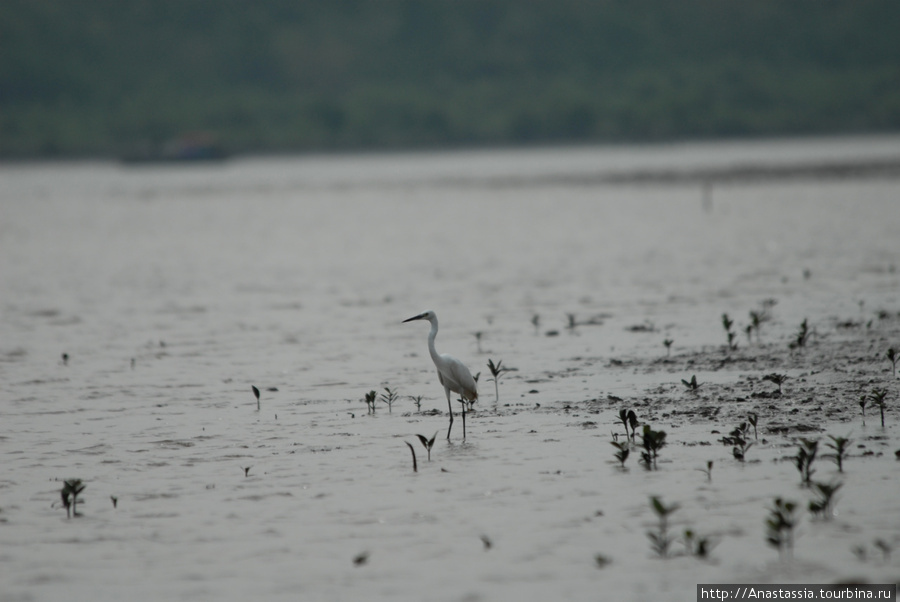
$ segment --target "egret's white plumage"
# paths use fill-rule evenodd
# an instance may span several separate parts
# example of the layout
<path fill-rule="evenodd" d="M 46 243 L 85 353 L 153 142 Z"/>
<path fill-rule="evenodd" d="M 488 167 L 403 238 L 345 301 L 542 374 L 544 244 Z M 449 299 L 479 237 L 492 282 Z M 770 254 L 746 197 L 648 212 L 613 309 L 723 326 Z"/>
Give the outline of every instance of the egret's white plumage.
<path fill-rule="evenodd" d="M 440 383 L 444 388 L 448 403 L 450 418 L 450 424 L 447 437 L 449 441 L 453 421 L 452 403 L 450 397 L 451 391 L 458 394 L 466 401 L 476 401 L 478 397 L 476 382 L 468 368 L 458 359 L 450 355 L 437 353 L 435 346 L 435 340 L 438 330 L 438 321 L 435 313 L 430 310 L 403 321 L 404 323 L 416 320 L 427 320 L 432 324 L 428 339 L 429 352 L 437 370 Z"/>

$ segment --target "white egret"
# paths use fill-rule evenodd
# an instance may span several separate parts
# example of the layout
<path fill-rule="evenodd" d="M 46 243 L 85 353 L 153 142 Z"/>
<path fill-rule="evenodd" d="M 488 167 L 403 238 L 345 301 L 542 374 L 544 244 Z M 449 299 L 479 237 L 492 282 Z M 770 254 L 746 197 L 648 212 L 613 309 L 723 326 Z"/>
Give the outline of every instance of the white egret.
<path fill-rule="evenodd" d="M 416 320 L 427 320 L 432 324 L 428 339 L 429 352 L 437 370 L 440 383 L 444 388 L 447 399 L 450 418 L 450 425 L 448 429 L 447 439 L 449 440 L 453 422 L 453 413 L 450 395 L 451 391 L 458 394 L 466 401 L 474 402 L 478 399 L 477 385 L 469 369 L 459 359 L 447 354 L 438 354 L 435 348 L 435 340 L 438 330 L 438 321 L 435 313 L 430 310 L 403 321 L 404 323 Z M 465 405 L 463 405 L 463 422 L 465 419 Z M 465 422 L 464 423 L 464 436 L 465 440 Z"/>

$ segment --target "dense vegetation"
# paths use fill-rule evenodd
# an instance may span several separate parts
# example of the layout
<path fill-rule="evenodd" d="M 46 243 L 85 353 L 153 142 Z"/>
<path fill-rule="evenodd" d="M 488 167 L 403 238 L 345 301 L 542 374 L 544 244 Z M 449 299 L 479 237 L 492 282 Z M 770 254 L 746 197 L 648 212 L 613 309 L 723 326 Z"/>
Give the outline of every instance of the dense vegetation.
<path fill-rule="evenodd" d="M 649 140 L 673 138 L 880 131 L 900 129 L 900 3 L 895 0 L 810 1 L 756 0 L 335 0 L 320 2 L 295 0 L 4 0 L 0 5 L 0 157 L 115 154 L 139 144 L 155 144 L 188 131 L 209 131 L 234 150 L 253 151 L 492 144 L 596 140 Z"/>

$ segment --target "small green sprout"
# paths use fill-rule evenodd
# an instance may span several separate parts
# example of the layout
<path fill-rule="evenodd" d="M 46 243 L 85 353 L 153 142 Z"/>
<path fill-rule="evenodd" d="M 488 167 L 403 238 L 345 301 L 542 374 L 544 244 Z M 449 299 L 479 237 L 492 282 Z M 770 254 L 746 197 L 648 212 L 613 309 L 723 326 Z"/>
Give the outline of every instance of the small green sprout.
<path fill-rule="evenodd" d="M 499 402 L 499 379 L 504 372 L 508 371 L 508 368 L 501 368 L 502 360 L 500 360 L 495 364 L 489 358 L 487 365 L 492 376 L 490 380 L 495 383 L 495 402 Z"/>
<path fill-rule="evenodd" d="M 826 446 L 835 452 L 831 454 L 825 454 L 821 457 L 831 459 L 836 463 L 839 472 L 843 472 L 843 461 L 847 456 L 852 440 L 844 437 L 836 437 L 832 435 L 828 435 L 832 442 L 826 442 Z"/>
<path fill-rule="evenodd" d="M 896 366 L 900 358 L 900 354 L 897 353 L 893 347 L 889 348 L 886 354 L 886 358 L 891 362 L 892 368 L 892 376 L 896 378 Z"/>
<path fill-rule="evenodd" d="M 78 497 L 86 486 L 81 479 L 70 479 L 64 481 L 64 484 L 60 492 L 62 503 L 67 512 L 67 518 L 81 516 L 77 511 Z"/>
<path fill-rule="evenodd" d="M 428 460 L 430 463 L 430 452 L 435 443 L 436 437 L 438 433 L 437 431 L 431 439 L 427 439 L 424 435 L 416 435 L 427 451 L 428 456 Z"/>
<path fill-rule="evenodd" d="M 670 357 L 670 355 L 671 347 L 674 341 L 670 338 L 666 338 L 665 340 L 664 338 L 663 345 L 665 346 L 666 350 L 666 358 Z"/>
<path fill-rule="evenodd" d="M 423 398 L 424 397 L 420 395 L 416 396 L 411 396 L 411 395 L 407 397 L 412 400 L 416 407 L 416 411 L 419 412 L 421 411 L 421 403 Z"/>
<path fill-rule="evenodd" d="M 793 532 L 798 520 L 794 514 L 797 506 L 796 502 L 786 501 L 779 497 L 774 500 L 773 507 L 769 509 L 769 515 L 765 521 L 766 529 L 766 539 L 767 543 L 778 550 L 782 559 L 791 554 L 793 547 Z"/>
<path fill-rule="evenodd" d="M 804 347 L 806 344 L 810 335 L 807 319 L 804 319 L 801 324 L 799 329 L 793 340 L 789 345 L 789 348 L 794 349 Z"/>
<path fill-rule="evenodd" d="M 758 442 L 757 424 L 758 426 L 758 415 L 752 412 L 748 414 L 748 421 L 753 428 L 754 432 L 754 440 Z"/>
<path fill-rule="evenodd" d="M 693 393 L 697 392 L 701 385 L 697 382 L 696 375 L 692 375 L 692 377 L 690 381 L 683 379 L 681 381 L 688 390 Z"/>
<path fill-rule="evenodd" d="M 778 391 L 779 395 L 782 394 L 782 385 L 789 377 L 784 374 L 771 373 L 762 377 L 762 381 L 768 381 L 778 386 Z"/>
<path fill-rule="evenodd" d="M 833 515 L 832 507 L 835 493 L 842 487 L 842 483 L 830 483 L 812 482 L 812 488 L 817 498 L 809 502 L 809 510 L 814 516 L 818 516 L 825 520 L 829 520 Z"/>
<path fill-rule="evenodd" d="M 396 390 L 392 390 L 390 387 L 385 387 L 384 389 L 385 393 L 380 394 L 380 400 L 388 405 L 389 410 L 390 414 L 392 410 L 392 404 L 399 398 L 399 394 Z"/>
<path fill-rule="evenodd" d="M 885 389 L 873 389 L 870 395 L 868 396 L 869 400 L 873 401 L 878 407 L 880 411 L 881 423 L 883 429 L 885 425 L 884 413 L 885 401 L 888 391 Z"/>
<path fill-rule="evenodd" d="M 682 541 L 685 547 L 685 553 L 690 556 L 693 556 L 700 559 L 707 559 L 711 550 L 716 544 L 708 537 L 701 537 L 696 534 L 690 529 L 685 529 Z"/>
<path fill-rule="evenodd" d="M 409 442 L 405 442 L 406 444 L 409 448 L 412 454 L 413 467 L 413 471 L 417 473 L 417 463 L 415 451 L 414 447 Z"/>
<path fill-rule="evenodd" d="M 861 408 L 862 416 L 862 423 L 865 427 L 865 411 L 868 399 L 867 395 L 862 395 L 859 400 L 859 404 Z"/>
<path fill-rule="evenodd" d="M 373 414 L 375 413 L 376 409 L 377 391 L 372 390 L 365 394 L 365 401 L 367 405 L 368 413 Z"/>
<path fill-rule="evenodd" d="M 732 319 L 730 319 L 727 313 L 722 313 L 722 325 L 726 332 L 727 338 L 728 348 L 733 351 L 737 349 L 736 335 L 734 331 L 732 331 L 732 327 L 734 323 Z"/>
<path fill-rule="evenodd" d="M 625 471 L 625 463 L 630 454 L 630 446 L 627 440 L 623 442 L 614 441 L 610 442 L 617 450 L 614 455 L 617 460 L 619 461 L 621 470 Z"/>
<path fill-rule="evenodd" d="M 702 472 L 707 476 L 708 483 L 711 482 L 712 471 L 714 463 L 711 460 L 706 462 L 706 468 L 695 469 Z"/>
<path fill-rule="evenodd" d="M 798 449 L 797 455 L 793 457 L 794 463 L 801 475 L 801 484 L 808 487 L 811 485 L 811 478 L 815 471 L 812 467 L 817 455 L 818 447 L 818 440 L 813 440 L 801 438 L 801 443 Z"/>
<path fill-rule="evenodd" d="M 259 411 L 261 406 L 260 405 L 260 392 L 258 388 L 252 384 L 251 388 L 254 395 L 257 401 L 257 410 Z"/>
<path fill-rule="evenodd" d="M 628 430 L 630 425 L 632 429 L 631 439 L 634 439 L 634 430 L 637 425 L 637 420 L 635 412 L 631 410 L 626 411 L 623 407 L 619 412 L 619 419 L 625 429 L 626 439 L 630 438 Z"/>
<path fill-rule="evenodd" d="M 644 449 L 641 454 L 641 462 L 648 470 L 657 469 L 657 460 L 659 451 L 666 445 L 666 433 L 663 431 L 653 431 L 650 425 L 645 424 L 643 427 L 642 440 L 642 445 Z"/>
<path fill-rule="evenodd" d="M 650 499 L 651 508 L 656 515 L 659 521 L 656 531 L 649 531 L 646 533 L 651 542 L 651 548 L 661 557 L 666 559 L 669 555 L 669 549 L 673 539 L 668 533 L 668 524 L 669 516 L 679 509 L 679 504 L 672 504 L 667 506 L 656 496 L 652 496 Z"/>

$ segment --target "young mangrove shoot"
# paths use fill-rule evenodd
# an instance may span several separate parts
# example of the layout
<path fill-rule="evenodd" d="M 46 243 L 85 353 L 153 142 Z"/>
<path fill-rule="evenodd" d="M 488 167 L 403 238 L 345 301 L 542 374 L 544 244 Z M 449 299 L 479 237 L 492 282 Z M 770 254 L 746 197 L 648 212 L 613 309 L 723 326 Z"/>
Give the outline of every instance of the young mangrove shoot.
<path fill-rule="evenodd" d="M 896 378 L 896 367 L 899 360 L 900 362 L 900 354 L 897 353 L 893 347 L 889 348 L 886 354 L 886 358 L 891 362 L 892 370 L 892 377 Z"/>
<path fill-rule="evenodd" d="M 769 510 L 769 516 L 765 519 L 766 533 L 766 543 L 777 549 L 782 560 L 790 557 L 793 549 L 793 532 L 798 520 L 794 514 L 797 507 L 796 502 L 783 500 L 780 496 L 774 500 L 773 506 Z"/>
<path fill-rule="evenodd" d="M 380 396 L 381 401 L 388 405 L 390 414 L 392 410 L 392 404 L 398 399 L 399 395 L 398 391 L 393 390 L 388 387 L 384 388 L 385 393 L 382 393 Z"/>
<path fill-rule="evenodd" d="M 625 463 L 630 453 L 630 445 L 626 438 L 626 441 L 622 442 L 614 441 L 610 442 L 616 449 L 615 458 L 619 461 L 621 470 L 625 471 Z"/>
<path fill-rule="evenodd" d="M 695 393 L 697 392 L 701 385 L 697 382 L 696 375 L 692 375 L 692 377 L 690 381 L 683 379 L 681 381 L 683 384 L 690 392 Z"/>
<path fill-rule="evenodd" d="M 673 539 L 668 532 L 668 523 L 670 515 L 679 509 L 679 504 L 665 505 L 657 495 L 650 498 L 650 504 L 651 508 L 658 519 L 658 523 L 656 531 L 651 531 L 645 532 L 650 540 L 652 550 L 663 559 L 669 557 L 669 549 Z"/>
<path fill-rule="evenodd" d="M 500 360 L 495 364 L 489 358 L 487 365 L 492 376 L 490 380 L 495 383 L 495 402 L 499 402 L 499 390 L 498 388 L 499 378 L 509 369 L 501 367 L 502 360 Z"/>
<path fill-rule="evenodd" d="M 433 437 L 429 439 L 422 435 L 416 435 L 417 437 L 426 449 L 427 450 L 428 460 L 430 463 L 430 452 L 435 443 L 436 437 L 439 431 L 436 431 Z"/>
<path fill-rule="evenodd" d="M 413 446 L 413 445 L 408 442 L 405 442 L 406 444 L 409 448 L 412 454 L 413 467 L 413 471 L 417 473 L 417 464 L 415 450 Z"/>
<path fill-rule="evenodd" d="M 884 411 L 885 407 L 885 401 L 888 391 L 885 389 L 873 389 L 871 394 L 869 395 L 869 399 L 877 405 L 880 411 L 881 425 L 883 429 L 885 425 Z"/>
<path fill-rule="evenodd" d="M 78 497 L 86 486 L 81 479 L 70 479 L 64 481 L 64 484 L 60 492 L 62 503 L 66 509 L 68 518 L 80 516 L 77 510 Z"/>
<path fill-rule="evenodd" d="M 813 440 L 801 438 L 801 443 L 798 449 L 797 455 L 792 457 L 794 463 L 801 475 L 801 485 L 808 487 L 811 485 L 811 478 L 815 471 L 812 467 L 817 455 L 818 447 L 818 440 Z"/>
<path fill-rule="evenodd" d="M 823 457 L 830 459 L 836 463 L 839 472 L 843 473 L 843 460 L 847 457 L 852 440 L 844 437 L 836 437 L 832 435 L 828 435 L 832 442 L 826 442 L 826 446 L 834 451 L 834 453 L 828 454 L 824 454 Z"/>

